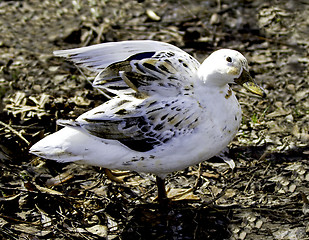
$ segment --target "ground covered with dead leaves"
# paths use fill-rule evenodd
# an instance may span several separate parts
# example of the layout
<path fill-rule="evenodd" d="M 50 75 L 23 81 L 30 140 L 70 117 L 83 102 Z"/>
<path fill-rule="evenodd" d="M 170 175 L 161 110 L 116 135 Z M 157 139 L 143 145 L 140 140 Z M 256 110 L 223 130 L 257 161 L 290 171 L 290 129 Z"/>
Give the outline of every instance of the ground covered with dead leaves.
<path fill-rule="evenodd" d="M 0 1 L 0 99 L 0 172 L 0 236 L 4 239 L 263 239 L 309 239 L 309 151 L 308 142 L 309 90 L 308 85 L 309 53 L 309 4 L 307 0 L 264 1 L 260 0 L 208 1 L 147 0 L 143 1 L 100 0 L 81 0 L 31 1 Z M 77 47 L 110 41 L 117 41 L 130 39 L 152 39 L 171 43 L 187 51 L 201 61 L 214 50 L 221 48 L 232 48 L 241 51 L 247 58 L 250 64 L 250 72 L 267 91 L 269 97 L 262 99 L 250 96 L 243 89 L 235 88 L 244 113 L 242 125 L 238 134 L 229 147 L 230 151 L 224 156 L 234 159 L 237 167 L 232 171 L 219 157 L 170 175 L 168 179 L 169 196 L 175 200 L 169 208 L 160 207 L 155 200 L 156 192 L 154 175 L 130 173 L 120 177 L 124 182 L 111 182 L 100 168 L 58 163 L 37 158 L 28 154 L 29 147 L 44 136 L 57 130 L 56 119 L 63 118 L 68 119 L 73 118 L 105 101 L 102 95 L 94 89 L 71 63 L 52 56 L 53 50 Z M 182 200 L 178 195 L 180 191 L 186 192 Z"/>

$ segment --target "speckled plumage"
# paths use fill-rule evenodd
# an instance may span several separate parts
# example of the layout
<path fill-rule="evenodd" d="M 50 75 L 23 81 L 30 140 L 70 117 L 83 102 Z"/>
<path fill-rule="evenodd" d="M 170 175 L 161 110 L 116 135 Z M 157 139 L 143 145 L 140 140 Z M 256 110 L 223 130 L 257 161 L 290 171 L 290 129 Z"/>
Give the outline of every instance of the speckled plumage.
<path fill-rule="evenodd" d="M 59 124 L 65 127 L 59 131 L 48 136 L 31 147 L 30 152 L 42 157 L 63 162 L 76 161 L 112 169 L 128 170 L 153 173 L 163 178 L 167 173 L 183 169 L 207 159 L 219 153 L 234 137 L 238 130 L 241 119 L 241 111 L 240 106 L 234 94 L 229 87 L 229 83 L 237 82 L 257 94 L 262 95 L 262 90 L 253 83 L 248 73 L 248 67 L 246 59 L 237 51 L 225 49 L 214 52 L 201 65 L 191 56 L 173 45 L 154 41 L 126 41 L 115 43 L 106 43 L 78 49 L 56 51 L 55 55 L 65 57 L 97 73 L 93 86 L 99 88 L 107 95 L 113 96 L 110 100 L 95 108 L 83 114 L 75 120 L 59 120 Z"/>

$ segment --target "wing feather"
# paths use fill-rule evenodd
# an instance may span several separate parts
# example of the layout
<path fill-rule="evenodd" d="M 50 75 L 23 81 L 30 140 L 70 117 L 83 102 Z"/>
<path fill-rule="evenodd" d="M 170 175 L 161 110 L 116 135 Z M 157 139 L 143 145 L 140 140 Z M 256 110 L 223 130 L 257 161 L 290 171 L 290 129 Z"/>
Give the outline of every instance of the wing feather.
<path fill-rule="evenodd" d="M 178 95 L 184 93 L 184 89 L 188 89 L 193 88 L 194 81 L 196 77 L 197 70 L 200 65 L 195 59 L 188 54 L 184 52 L 158 51 L 148 58 L 149 54 L 142 53 L 137 54 L 123 61 L 114 63 L 101 71 L 96 77 L 93 84 L 94 87 L 101 88 L 116 95 L 124 92 L 117 92 L 117 86 L 125 86 L 124 83 L 128 86 L 125 93 L 130 92 L 130 88 L 136 92 L 141 93 L 147 96 L 157 94 L 164 96 Z M 144 59 L 139 55 L 143 55 Z"/>
<path fill-rule="evenodd" d="M 119 104 L 115 107 L 109 106 L 110 102 L 107 102 L 78 117 L 75 121 L 60 120 L 57 124 L 77 128 L 99 138 L 116 140 L 120 142 L 133 150 L 143 152 L 151 150 L 160 145 L 169 141 L 176 136 L 188 134 L 192 133 L 197 126 L 200 117 L 195 105 L 193 101 L 184 101 L 180 102 L 176 100 L 167 101 L 163 99 L 159 101 L 148 100 L 143 102 L 137 108 L 133 106 L 127 106 L 133 103 L 128 102 Z M 125 113 L 119 111 L 126 108 Z M 104 110 L 109 108 L 109 112 Z"/>
<path fill-rule="evenodd" d="M 60 125 L 76 128 L 87 133 L 102 139 L 112 139 L 120 142 L 133 150 L 142 152 L 149 151 L 169 141 L 177 136 L 192 133 L 198 125 L 200 114 L 198 101 L 188 96 L 192 96 L 197 69 L 200 65 L 197 60 L 178 48 L 170 44 L 153 41 L 126 41 L 115 43 L 106 43 L 77 49 L 58 51 L 53 52 L 58 56 L 64 56 L 75 62 L 98 72 L 93 85 L 115 94 L 112 99 L 97 107 L 83 114 L 74 121 L 58 121 Z"/>
<path fill-rule="evenodd" d="M 177 47 L 167 43 L 149 40 L 135 40 L 133 41 L 125 41 L 104 43 L 80 48 L 65 50 L 60 50 L 54 51 L 54 55 L 67 58 L 72 61 L 83 66 L 91 69 L 98 72 L 110 65 L 110 64 L 121 61 L 139 53 L 148 52 L 165 51 L 184 52 Z"/>

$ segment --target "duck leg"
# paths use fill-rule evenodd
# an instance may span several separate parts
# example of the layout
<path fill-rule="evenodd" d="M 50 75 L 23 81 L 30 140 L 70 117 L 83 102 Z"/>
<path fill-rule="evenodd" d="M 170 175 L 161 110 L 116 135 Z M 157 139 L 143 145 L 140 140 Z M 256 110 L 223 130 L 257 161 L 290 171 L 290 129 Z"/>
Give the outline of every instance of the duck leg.
<path fill-rule="evenodd" d="M 158 202 L 161 203 L 167 203 L 168 201 L 168 199 L 165 187 L 165 179 L 163 178 L 159 178 L 161 177 L 156 176 L 156 180 L 158 191 Z"/>

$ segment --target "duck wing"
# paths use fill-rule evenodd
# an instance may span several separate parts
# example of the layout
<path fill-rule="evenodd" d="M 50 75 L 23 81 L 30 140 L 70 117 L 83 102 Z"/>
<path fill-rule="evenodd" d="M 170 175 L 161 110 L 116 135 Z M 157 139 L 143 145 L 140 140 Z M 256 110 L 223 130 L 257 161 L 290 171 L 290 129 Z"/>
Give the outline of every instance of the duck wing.
<path fill-rule="evenodd" d="M 153 41 L 124 41 L 126 42 L 107 43 L 76 49 L 59 51 L 55 52 L 56 55 L 66 57 L 75 62 L 98 72 L 92 85 L 114 94 L 114 98 L 106 102 L 100 106 L 85 113 L 74 121 L 62 121 L 57 122 L 61 125 L 77 128 L 99 138 L 116 140 L 133 150 L 145 152 L 153 149 L 157 146 L 167 142 L 180 135 L 191 133 L 198 124 L 200 112 L 198 100 L 194 98 L 194 83 L 197 78 L 197 70 L 200 65 L 196 59 L 180 49 L 170 44 Z"/>

